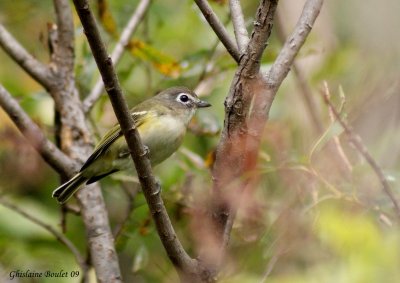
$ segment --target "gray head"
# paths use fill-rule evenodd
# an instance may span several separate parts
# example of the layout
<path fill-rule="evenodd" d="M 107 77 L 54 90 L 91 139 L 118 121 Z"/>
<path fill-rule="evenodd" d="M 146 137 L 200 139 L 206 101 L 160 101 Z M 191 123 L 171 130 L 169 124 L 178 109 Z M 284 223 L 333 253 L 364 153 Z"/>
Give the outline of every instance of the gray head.
<path fill-rule="evenodd" d="M 191 90 L 185 87 L 173 87 L 166 89 L 158 94 L 153 98 L 161 100 L 165 103 L 166 101 L 168 105 L 173 106 L 174 109 L 189 110 L 195 110 L 198 108 L 203 108 L 211 106 L 208 102 L 200 100 L 196 94 Z"/>

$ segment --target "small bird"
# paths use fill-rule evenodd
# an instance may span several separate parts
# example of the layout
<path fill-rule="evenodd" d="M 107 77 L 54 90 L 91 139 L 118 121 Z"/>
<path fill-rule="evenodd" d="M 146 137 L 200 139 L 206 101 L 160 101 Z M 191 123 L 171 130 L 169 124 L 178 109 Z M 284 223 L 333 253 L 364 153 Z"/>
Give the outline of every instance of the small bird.
<path fill-rule="evenodd" d="M 200 100 L 194 92 L 185 87 L 173 87 L 165 90 L 153 97 L 140 103 L 131 110 L 132 117 L 140 135 L 142 141 L 148 150 L 151 164 L 154 166 L 162 162 L 174 153 L 182 143 L 187 127 L 197 108 L 202 108 L 212 106 L 208 102 Z M 131 159 L 129 150 L 119 124 L 117 124 L 107 132 L 95 148 L 94 151 L 84 164 L 80 170 L 75 176 L 55 190 L 52 195 L 60 203 L 64 203 L 84 184 L 91 184 L 115 172 L 132 168 L 133 163 Z"/>

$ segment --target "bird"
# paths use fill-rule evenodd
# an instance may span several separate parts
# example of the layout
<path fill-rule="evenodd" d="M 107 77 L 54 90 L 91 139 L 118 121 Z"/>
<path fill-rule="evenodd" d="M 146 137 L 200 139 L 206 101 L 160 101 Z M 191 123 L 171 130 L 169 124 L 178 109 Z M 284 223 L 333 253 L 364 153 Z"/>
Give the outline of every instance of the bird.
<path fill-rule="evenodd" d="M 169 88 L 162 91 L 156 95 L 142 102 L 131 109 L 131 114 L 144 146 L 148 154 L 152 166 L 159 164 L 173 154 L 179 147 L 182 143 L 189 123 L 198 108 L 204 108 L 212 105 L 207 102 L 199 99 L 195 92 L 185 87 L 179 86 Z M 125 170 L 132 168 L 133 163 L 130 157 L 130 152 L 124 138 L 119 124 L 115 124 L 103 137 L 95 147 L 93 152 L 86 161 L 78 172 L 69 180 L 54 190 L 52 196 L 61 204 L 67 202 L 84 184 L 89 185 L 115 172 Z"/>

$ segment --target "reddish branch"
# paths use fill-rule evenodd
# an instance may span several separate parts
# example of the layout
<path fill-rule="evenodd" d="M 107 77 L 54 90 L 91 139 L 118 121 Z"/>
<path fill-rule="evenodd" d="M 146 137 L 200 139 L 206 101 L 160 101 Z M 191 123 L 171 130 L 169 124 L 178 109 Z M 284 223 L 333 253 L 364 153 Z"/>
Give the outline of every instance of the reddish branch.
<path fill-rule="evenodd" d="M 260 60 L 270 34 L 277 2 L 262 0 L 259 6 L 250 40 L 231 85 L 230 91 L 225 102 L 225 124 L 217 150 L 216 159 L 213 170 L 214 189 L 212 215 L 213 222 L 218 232 L 217 236 L 222 247 L 226 246 L 229 239 L 230 232 L 237 207 L 232 202 L 232 196 L 238 195 L 251 181 L 243 177 L 255 168 L 259 147 L 264 126 L 267 120 L 268 114 L 274 98 L 279 87 L 289 71 L 295 57 L 308 36 L 312 26 L 318 15 L 324 0 L 308 0 L 298 21 L 293 32 L 289 37 L 269 72 L 265 75 L 260 73 Z"/>

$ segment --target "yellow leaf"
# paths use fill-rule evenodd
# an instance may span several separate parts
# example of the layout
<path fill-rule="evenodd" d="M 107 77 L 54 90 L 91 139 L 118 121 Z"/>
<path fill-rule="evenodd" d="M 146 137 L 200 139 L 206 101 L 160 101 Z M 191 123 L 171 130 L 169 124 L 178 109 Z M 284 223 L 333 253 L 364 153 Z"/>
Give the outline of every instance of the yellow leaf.
<path fill-rule="evenodd" d="M 150 62 L 159 72 L 167 76 L 177 78 L 181 72 L 181 68 L 179 64 L 175 59 L 168 55 L 160 51 L 148 44 L 144 42 L 139 40 L 133 39 L 128 43 L 126 47 L 132 55 L 144 61 Z"/>
<path fill-rule="evenodd" d="M 107 0 L 98 0 L 98 11 L 100 20 L 105 30 L 110 34 L 115 37 L 118 37 L 117 26 L 117 25 L 113 17 L 106 1 Z"/>

